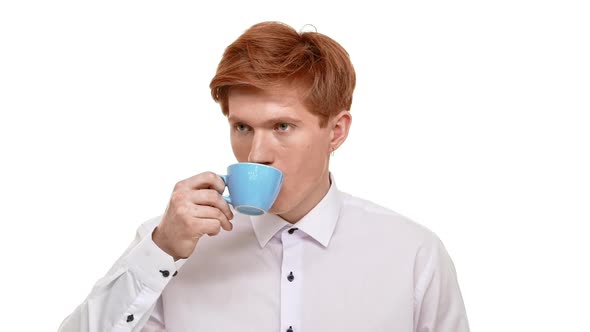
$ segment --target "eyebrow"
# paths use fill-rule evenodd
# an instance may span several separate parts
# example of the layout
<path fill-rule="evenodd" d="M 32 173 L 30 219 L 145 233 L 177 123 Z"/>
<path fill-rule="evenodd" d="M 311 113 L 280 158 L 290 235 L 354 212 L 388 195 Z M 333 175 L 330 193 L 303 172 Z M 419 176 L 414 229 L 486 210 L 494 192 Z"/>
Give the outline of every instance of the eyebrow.
<path fill-rule="evenodd" d="M 272 118 L 263 122 L 263 125 L 273 125 L 277 123 L 289 123 L 298 124 L 302 123 L 302 121 L 288 116 L 278 116 L 280 117 Z M 246 121 L 235 116 L 229 116 L 228 120 L 230 124 L 237 123 L 242 123 L 247 124 L 247 121 Z"/>

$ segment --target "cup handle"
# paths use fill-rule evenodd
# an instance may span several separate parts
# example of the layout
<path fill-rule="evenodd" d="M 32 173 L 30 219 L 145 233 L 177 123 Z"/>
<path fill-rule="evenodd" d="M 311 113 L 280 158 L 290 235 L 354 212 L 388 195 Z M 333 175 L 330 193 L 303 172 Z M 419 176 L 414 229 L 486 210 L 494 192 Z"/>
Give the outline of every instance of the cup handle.
<path fill-rule="evenodd" d="M 231 199 L 229 196 L 222 196 L 225 201 L 229 204 L 231 205 L 232 204 Z M 227 175 L 219 175 L 223 181 L 225 185 L 226 187 L 227 185 Z"/>

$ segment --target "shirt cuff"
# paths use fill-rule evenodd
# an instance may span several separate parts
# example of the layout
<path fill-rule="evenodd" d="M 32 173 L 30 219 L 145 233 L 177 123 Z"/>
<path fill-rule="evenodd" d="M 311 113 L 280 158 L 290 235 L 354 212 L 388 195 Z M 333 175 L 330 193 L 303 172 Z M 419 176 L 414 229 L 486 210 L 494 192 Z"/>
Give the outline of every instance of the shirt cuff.
<path fill-rule="evenodd" d="M 126 259 L 129 270 L 140 280 L 153 290 L 160 291 L 165 287 L 172 277 L 176 275 L 178 269 L 184 264 L 184 260 L 175 262 L 173 258 L 165 252 L 154 243 L 150 232 L 140 241 L 136 247 L 131 250 Z"/>

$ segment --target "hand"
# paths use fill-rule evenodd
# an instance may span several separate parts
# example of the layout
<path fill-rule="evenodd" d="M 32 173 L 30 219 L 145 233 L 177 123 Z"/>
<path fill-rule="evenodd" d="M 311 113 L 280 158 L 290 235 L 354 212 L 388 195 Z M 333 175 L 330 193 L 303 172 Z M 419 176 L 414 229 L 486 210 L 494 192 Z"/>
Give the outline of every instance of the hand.
<path fill-rule="evenodd" d="M 233 225 L 229 222 L 234 217 L 228 204 L 221 195 L 225 187 L 223 180 L 213 172 L 205 172 L 181 181 L 175 185 L 169 204 L 160 223 L 152 234 L 153 241 L 164 251 L 176 260 L 190 257 L 199 239 L 205 234 L 212 236 L 217 235 L 222 227 L 226 231 L 232 231 Z"/>

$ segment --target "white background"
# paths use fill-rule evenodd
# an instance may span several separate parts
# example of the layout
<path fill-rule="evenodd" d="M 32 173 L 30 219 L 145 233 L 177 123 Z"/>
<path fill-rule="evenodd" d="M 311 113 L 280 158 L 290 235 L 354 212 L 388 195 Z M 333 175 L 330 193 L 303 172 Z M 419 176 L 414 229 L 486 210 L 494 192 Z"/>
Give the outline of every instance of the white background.
<path fill-rule="evenodd" d="M 225 47 L 255 22 L 278 19 L 298 29 L 309 23 L 341 43 L 350 53 L 358 78 L 352 109 L 353 123 L 348 141 L 336 153 L 331 167 L 341 190 L 378 202 L 430 228 L 443 240 L 455 264 L 473 331 L 572 331 L 587 328 L 590 309 L 589 230 L 590 208 L 590 12 L 583 1 L 446 1 L 379 4 L 368 1 L 322 5 L 319 1 L 229 1 L 94 1 L 4 1 L 0 6 L 0 179 L 2 331 L 52 331 L 85 297 L 133 238 L 138 224 L 163 212 L 175 182 L 207 170 L 222 173 L 234 159 L 230 149 L 227 122 L 210 96 L 208 86 Z"/>

